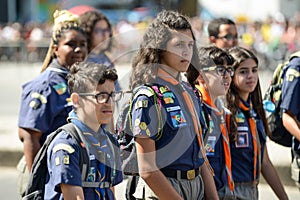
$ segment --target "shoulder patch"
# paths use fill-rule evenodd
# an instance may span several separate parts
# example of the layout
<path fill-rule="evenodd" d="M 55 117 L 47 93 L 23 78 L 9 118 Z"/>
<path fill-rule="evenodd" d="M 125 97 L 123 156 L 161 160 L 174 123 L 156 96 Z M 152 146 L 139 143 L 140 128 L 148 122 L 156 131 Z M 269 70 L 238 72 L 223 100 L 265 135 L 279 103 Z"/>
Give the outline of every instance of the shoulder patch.
<path fill-rule="evenodd" d="M 146 86 L 143 86 L 139 88 L 135 94 L 133 99 L 134 99 L 140 95 L 144 95 L 148 97 L 150 97 L 154 95 L 150 88 Z"/>
<path fill-rule="evenodd" d="M 75 150 L 72 146 L 71 146 L 67 144 L 59 143 L 61 144 L 56 144 L 53 149 L 53 153 L 58 152 L 56 151 L 62 150 L 66 151 L 71 154 L 76 151 Z"/>
<path fill-rule="evenodd" d="M 297 78 L 300 77 L 300 72 L 295 69 L 289 68 L 286 73 L 286 77 L 288 81 L 292 81 L 295 79 L 293 78 Z"/>
<path fill-rule="evenodd" d="M 60 95 L 64 94 L 67 90 L 67 86 L 66 83 L 58 83 L 60 84 L 53 85 L 53 87 L 58 94 Z"/>

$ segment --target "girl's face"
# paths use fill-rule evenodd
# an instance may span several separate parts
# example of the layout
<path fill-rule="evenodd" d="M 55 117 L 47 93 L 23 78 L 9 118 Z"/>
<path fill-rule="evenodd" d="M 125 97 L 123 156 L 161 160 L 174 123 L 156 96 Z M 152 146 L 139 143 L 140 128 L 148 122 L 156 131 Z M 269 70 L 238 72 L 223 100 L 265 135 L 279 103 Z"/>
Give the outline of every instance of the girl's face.
<path fill-rule="evenodd" d="M 161 64 L 166 65 L 174 69 L 179 72 L 185 72 L 190 64 L 193 54 L 194 41 L 192 35 L 191 30 L 187 29 L 185 30 L 172 30 L 172 37 L 167 43 L 166 48 L 161 58 Z"/>
<path fill-rule="evenodd" d="M 238 67 L 235 71 L 234 77 L 233 80 L 234 84 L 238 90 L 239 95 L 244 101 L 248 100 L 249 94 L 254 91 L 255 88 L 258 82 L 258 68 L 257 64 L 253 59 L 249 58 L 248 58 L 238 66 Z"/>
<path fill-rule="evenodd" d="M 75 63 L 76 62 L 80 62 L 84 60 L 87 54 L 87 42 L 85 37 L 80 31 L 74 30 L 70 30 L 66 32 L 65 32 L 58 45 L 54 45 L 53 48 L 54 48 L 54 52 L 60 65 L 67 67 L 68 67 Z"/>
<path fill-rule="evenodd" d="M 91 50 L 95 49 L 97 46 L 97 50 L 101 51 L 99 52 L 106 50 L 109 46 L 110 40 L 109 40 L 111 32 L 111 31 L 108 24 L 106 20 L 102 19 L 104 20 L 99 20 L 95 25 L 93 31 L 91 35 L 91 41 L 92 45 L 91 46 Z"/>

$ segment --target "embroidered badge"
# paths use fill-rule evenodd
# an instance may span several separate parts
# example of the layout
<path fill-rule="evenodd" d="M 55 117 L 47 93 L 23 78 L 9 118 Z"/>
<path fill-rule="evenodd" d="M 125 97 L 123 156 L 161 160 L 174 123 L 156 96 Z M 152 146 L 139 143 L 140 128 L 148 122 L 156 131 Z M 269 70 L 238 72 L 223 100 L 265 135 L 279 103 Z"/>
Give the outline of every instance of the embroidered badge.
<path fill-rule="evenodd" d="M 148 100 L 141 100 L 137 101 L 135 105 L 135 109 L 143 108 L 147 108 L 148 106 Z"/>
<path fill-rule="evenodd" d="M 135 122 L 135 127 L 139 126 L 140 122 L 140 119 L 136 119 Z"/>
<path fill-rule="evenodd" d="M 294 78 L 300 77 L 300 72 L 294 69 L 288 69 L 286 73 L 286 77 L 289 82 L 290 80 L 290 82 L 294 80 Z"/>
<path fill-rule="evenodd" d="M 145 122 L 141 122 L 139 125 L 140 129 L 142 130 L 146 130 L 147 128 L 147 124 Z"/>
<path fill-rule="evenodd" d="M 75 150 L 72 146 L 71 146 L 67 144 L 59 143 L 61 144 L 56 144 L 53 149 L 53 151 L 54 153 L 60 150 L 62 150 L 66 151 L 70 154 L 71 154 L 76 151 Z"/>
<path fill-rule="evenodd" d="M 47 103 L 47 98 L 43 95 L 39 93 L 36 92 L 32 92 L 34 93 L 30 93 L 32 94 L 30 95 L 32 99 L 29 104 L 29 105 L 31 108 L 36 109 L 40 107 L 42 103 L 43 104 Z"/>
<path fill-rule="evenodd" d="M 216 153 L 215 152 L 216 136 L 208 136 L 206 145 L 205 146 L 206 151 L 206 155 L 211 156 L 212 156 Z"/>
<path fill-rule="evenodd" d="M 63 157 L 63 164 L 68 165 L 70 164 L 69 157 L 70 156 L 66 155 Z"/>
<path fill-rule="evenodd" d="M 146 129 L 146 133 L 149 137 L 151 134 L 149 129 Z"/>
<path fill-rule="evenodd" d="M 236 148 L 239 148 L 248 147 L 249 145 L 248 132 L 238 132 L 237 142 L 236 140 L 235 144 Z"/>
<path fill-rule="evenodd" d="M 95 167 L 90 167 L 89 170 L 87 178 L 87 182 L 95 182 L 96 178 L 96 171 Z"/>
<path fill-rule="evenodd" d="M 161 86 L 159 89 L 162 94 L 169 91 L 171 90 L 166 86 Z"/>
<path fill-rule="evenodd" d="M 173 107 L 168 107 L 166 108 L 167 112 L 175 111 L 176 110 L 180 110 L 180 106 L 171 106 Z"/>
<path fill-rule="evenodd" d="M 186 120 L 181 110 L 176 110 L 178 111 L 174 111 L 170 112 L 171 117 L 173 126 L 177 128 L 178 127 L 185 126 L 186 124 Z"/>
<path fill-rule="evenodd" d="M 53 85 L 53 87 L 58 94 L 60 95 L 64 94 L 67 90 L 67 85 L 65 83 L 61 83 L 59 84 Z"/>
<path fill-rule="evenodd" d="M 244 123 L 245 121 L 245 117 L 243 113 L 241 112 L 239 112 L 235 117 L 237 123 Z"/>
<path fill-rule="evenodd" d="M 166 104 L 170 104 L 174 103 L 174 100 L 172 98 L 168 97 L 164 97 L 163 99 L 165 103 Z"/>
<path fill-rule="evenodd" d="M 56 166 L 60 165 L 60 159 L 61 158 L 57 157 L 55 159 L 55 164 Z"/>
<path fill-rule="evenodd" d="M 133 99 L 134 99 L 140 95 L 147 95 L 145 96 L 149 97 L 153 96 L 153 93 L 146 87 L 142 87 L 144 88 L 139 89 L 136 93 Z"/>

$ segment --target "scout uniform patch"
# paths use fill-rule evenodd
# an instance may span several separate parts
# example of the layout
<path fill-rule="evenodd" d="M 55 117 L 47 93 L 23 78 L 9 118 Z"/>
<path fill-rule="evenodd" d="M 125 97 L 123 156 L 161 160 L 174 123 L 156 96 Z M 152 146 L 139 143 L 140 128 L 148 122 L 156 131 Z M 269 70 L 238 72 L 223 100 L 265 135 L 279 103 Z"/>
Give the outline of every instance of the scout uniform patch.
<path fill-rule="evenodd" d="M 143 108 L 147 108 L 148 106 L 148 100 L 141 100 L 137 101 L 135 105 L 135 109 Z"/>
<path fill-rule="evenodd" d="M 248 147 L 249 145 L 248 131 L 248 127 L 246 126 L 244 127 L 238 127 L 238 131 L 237 142 L 236 140 L 235 145 L 237 148 Z"/>
<path fill-rule="evenodd" d="M 29 104 L 30 107 L 34 109 L 36 109 L 40 107 L 42 103 L 43 104 L 46 104 L 47 102 L 47 98 L 43 95 L 39 93 L 35 92 L 32 92 L 34 93 L 30 93 L 32 94 L 30 95 L 32 99 Z"/>
<path fill-rule="evenodd" d="M 182 111 L 180 110 L 176 110 L 178 111 L 171 111 L 170 113 L 172 121 L 172 123 L 175 128 L 180 127 L 186 125 L 186 120 L 184 116 Z"/>
<path fill-rule="evenodd" d="M 244 123 L 245 121 L 245 117 L 243 113 L 241 112 L 239 112 L 235 117 L 237 123 Z"/>
<path fill-rule="evenodd" d="M 61 83 L 59 84 L 53 85 L 53 87 L 58 94 L 60 95 L 64 94 L 67 90 L 67 86 L 66 83 Z"/>
<path fill-rule="evenodd" d="M 215 152 L 215 148 L 216 140 L 217 140 L 216 136 L 208 136 L 207 142 L 205 146 L 206 151 L 206 155 L 213 156 L 214 156 Z"/>
<path fill-rule="evenodd" d="M 166 86 L 161 86 L 159 89 L 162 94 L 169 91 L 171 90 Z"/>
<path fill-rule="evenodd" d="M 61 144 L 56 144 L 53 149 L 52 152 L 53 150 L 53 154 L 54 153 L 60 150 L 63 150 L 69 153 L 69 154 L 73 154 L 71 153 L 75 152 L 75 149 L 71 146 L 67 144 L 59 143 Z"/>
<path fill-rule="evenodd" d="M 68 165 L 70 164 L 69 155 L 65 155 L 63 158 L 63 164 Z"/>

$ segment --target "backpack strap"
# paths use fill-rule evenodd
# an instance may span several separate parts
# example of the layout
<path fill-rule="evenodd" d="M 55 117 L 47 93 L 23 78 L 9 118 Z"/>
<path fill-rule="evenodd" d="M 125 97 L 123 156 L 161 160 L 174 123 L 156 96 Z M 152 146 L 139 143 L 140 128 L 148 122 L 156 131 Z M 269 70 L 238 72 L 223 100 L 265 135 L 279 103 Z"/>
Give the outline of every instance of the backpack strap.
<path fill-rule="evenodd" d="M 88 147 L 87 149 L 84 140 L 85 142 L 85 140 L 82 134 L 82 132 L 77 126 L 72 123 L 68 123 L 60 128 L 60 130 L 63 130 L 70 134 L 76 140 L 80 147 L 80 161 L 81 174 L 82 182 L 84 182 L 88 174 L 89 165 L 90 163 L 89 154 Z"/>

